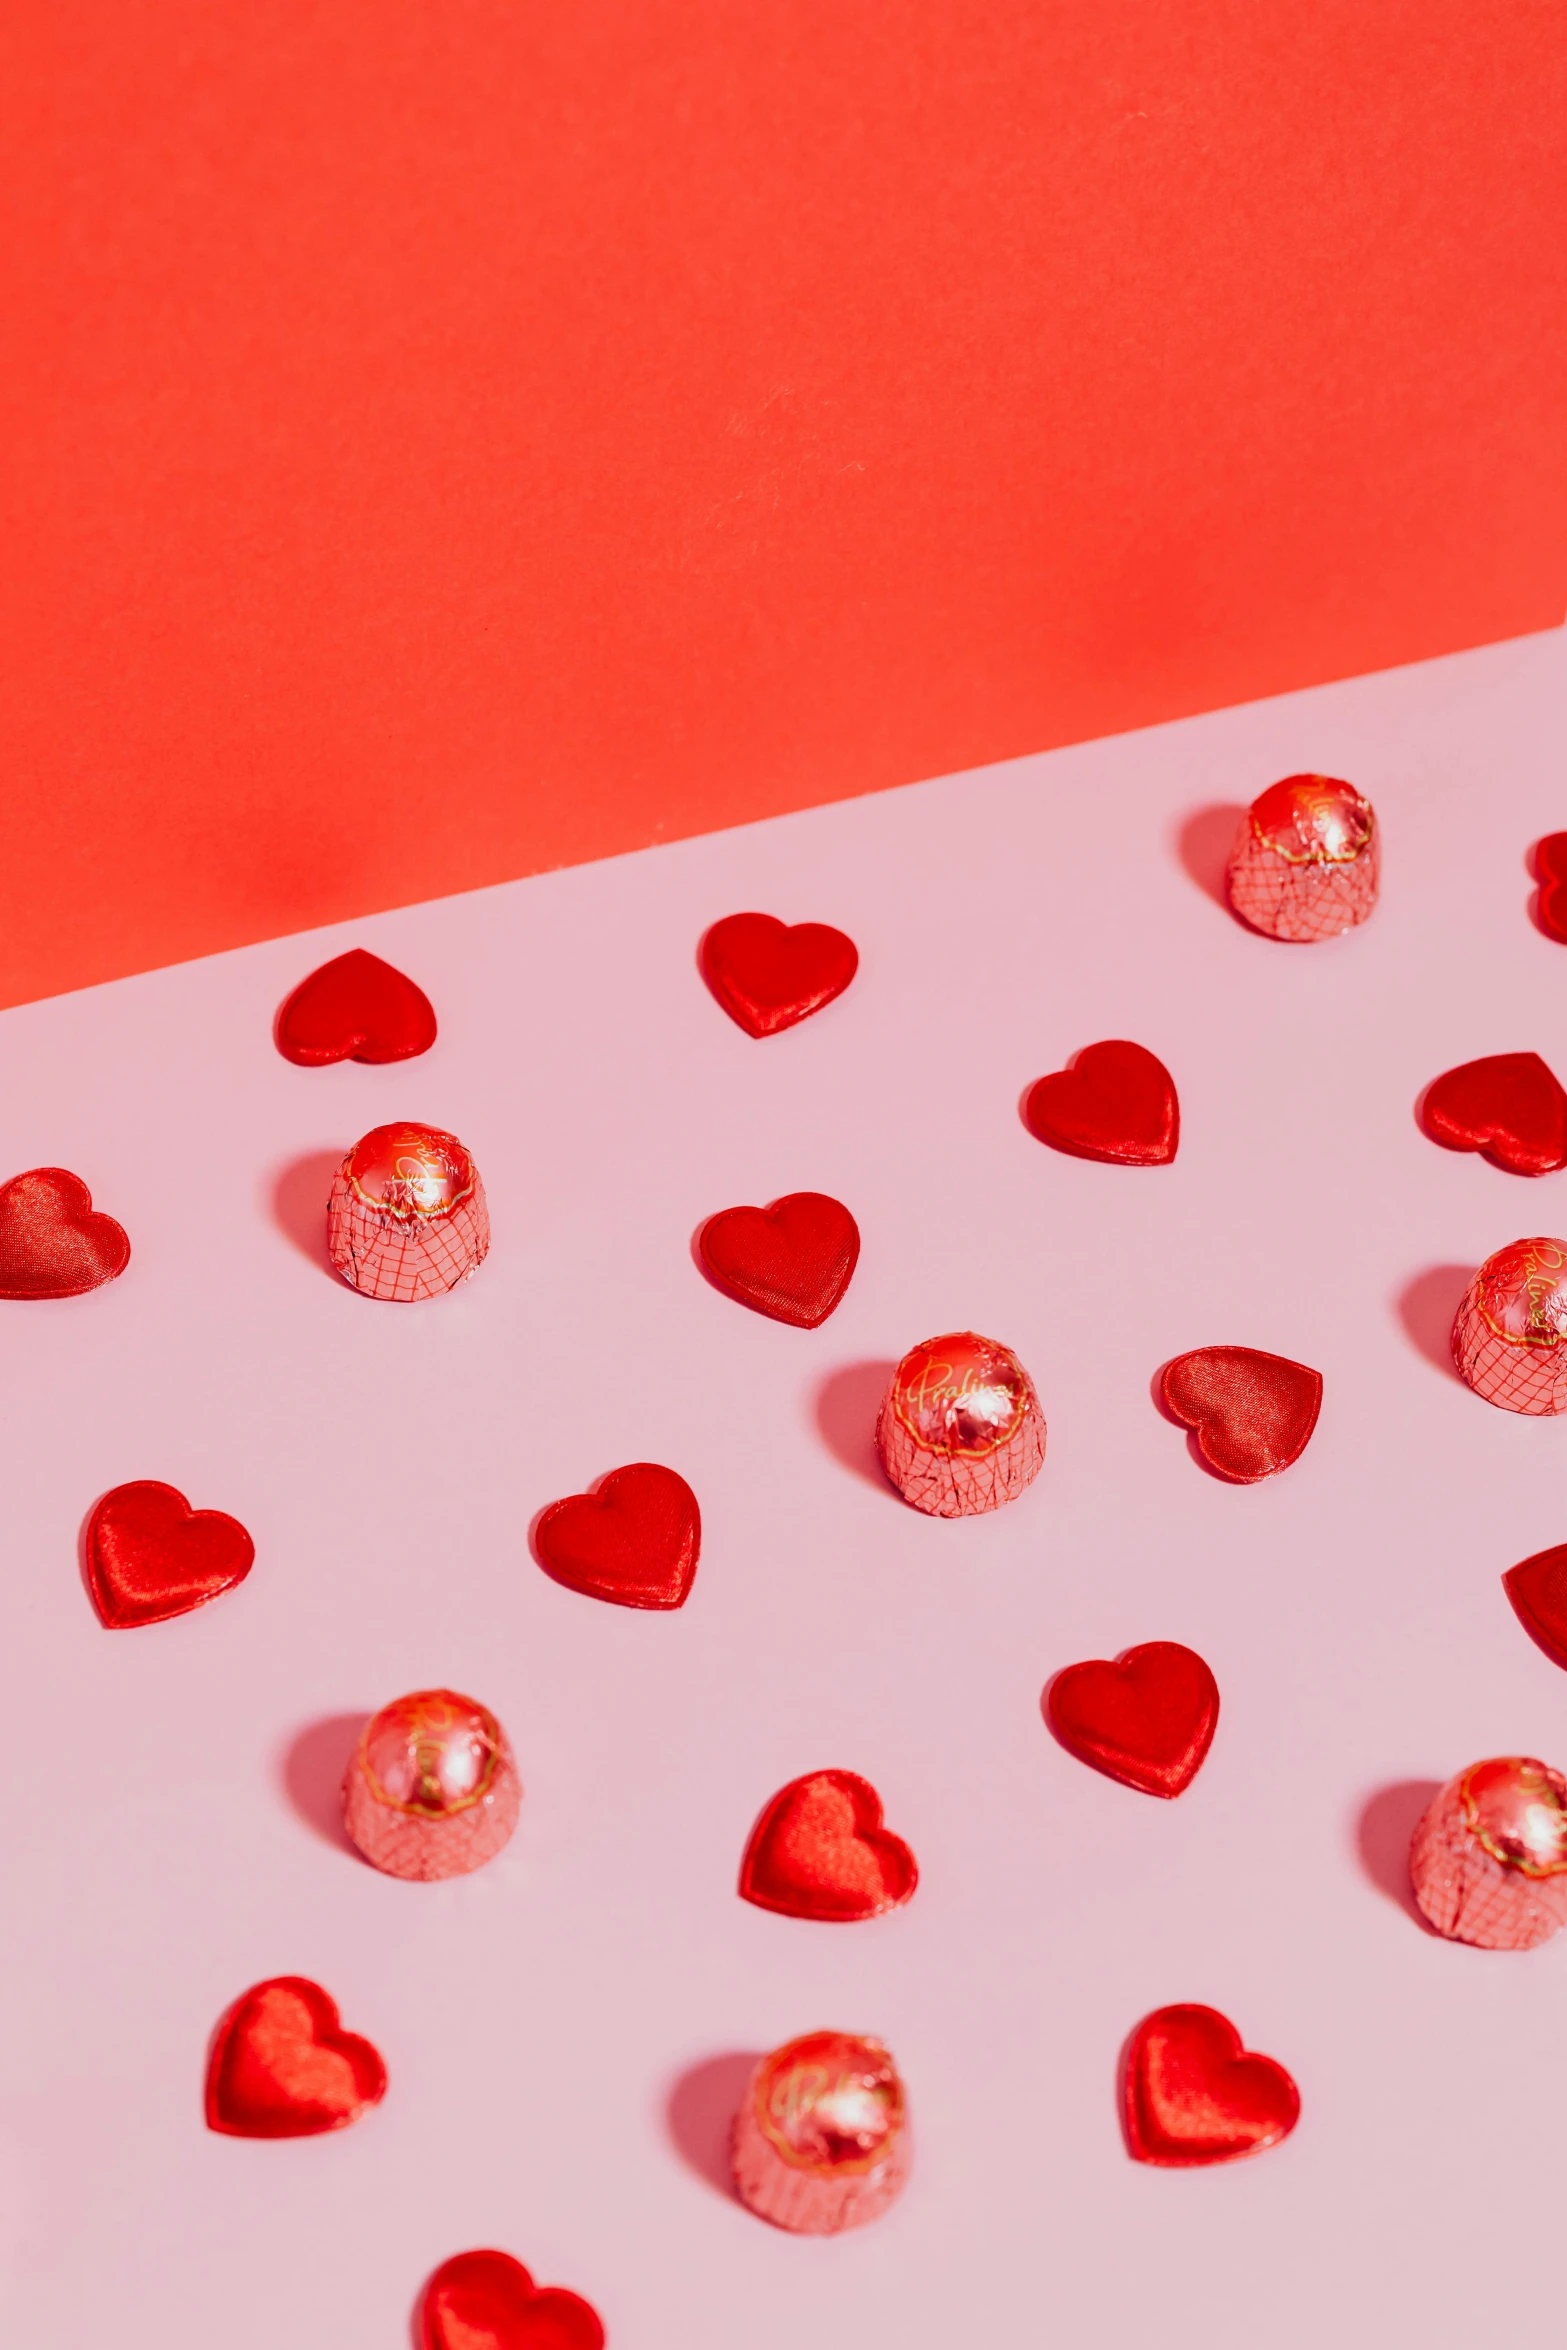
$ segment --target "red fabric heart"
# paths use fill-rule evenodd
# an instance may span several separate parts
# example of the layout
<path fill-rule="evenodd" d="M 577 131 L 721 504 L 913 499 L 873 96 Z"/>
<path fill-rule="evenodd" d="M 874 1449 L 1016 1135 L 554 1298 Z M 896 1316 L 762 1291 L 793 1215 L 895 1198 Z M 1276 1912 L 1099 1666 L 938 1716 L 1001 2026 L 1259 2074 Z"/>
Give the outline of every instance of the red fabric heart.
<path fill-rule="evenodd" d="M 838 1305 L 856 1268 L 860 1247 L 859 1229 L 849 1210 L 829 1195 L 805 1191 L 780 1198 L 764 1209 L 741 1205 L 710 1217 L 699 1234 L 699 1252 L 709 1272 L 739 1299 L 770 1317 L 804 1328 L 816 1328 Z"/>
<path fill-rule="evenodd" d="M 1567 1669 L 1567 1543 L 1535 1554 L 1507 1571 L 1502 1578 L 1507 1595 L 1523 1627 L 1553 1661 Z"/>
<path fill-rule="evenodd" d="M 884 1828 L 882 1802 L 873 1785 L 852 1772 L 829 1769 L 798 1778 L 773 1795 L 754 1828 L 741 1865 L 740 1895 L 763 1909 L 814 1920 L 844 1922 L 869 1918 L 901 1905 L 912 1896 L 918 1881 L 917 1863 L 907 1843 Z"/>
<path fill-rule="evenodd" d="M 1567 1094 L 1541 1056 L 1527 1052 L 1491 1056 L 1452 1068 L 1432 1083 L 1422 1103 L 1422 1121 L 1428 1136 L 1449 1148 L 1482 1152 L 1496 1164 L 1512 1172 L 1535 1176 L 1567 1167 Z"/>
<path fill-rule="evenodd" d="M 1152 2013 L 1138 2026 L 1128 2053 L 1125 2083 L 1126 2128 L 1131 2151 L 1139 2161 L 1164 2166 L 1208 2165 L 1258 2151 L 1286 2137 L 1299 2119 L 1300 2102 L 1295 2083 L 1285 2069 L 1269 2057 L 1246 2052 L 1236 2029 L 1218 2010 L 1195 2004 L 1168 2006 Z"/>
<path fill-rule="evenodd" d="M 349 2125 L 383 2097 L 387 2084 L 384 2062 L 370 2041 L 341 2029 L 337 2005 L 322 1988 L 305 1978 L 281 1977 L 258 1983 L 240 1997 L 221 2020 L 212 2045 L 206 2088 L 206 2118 L 209 2129 L 238 2137 L 275 2138 L 314 2135 Z"/>
<path fill-rule="evenodd" d="M 0 1299 L 62 1298 L 82 1294 L 119 1276 L 130 1259 L 130 1243 L 122 1227 L 108 1215 L 92 1210 L 90 1190 L 78 1176 L 59 1168 L 38 1168 L 16 1176 L 0 1188 Z"/>
<path fill-rule="evenodd" d="M 1175 1158 L 1179 1136 L 1179 1105 L 1173 1079 L 1158 1058 L 1137 1043 L 1109 1039 L 1082 1049 L 1068 1068 L 1044 1076 L 1030 1089 L 1025 1106 L 1025 1122 L 1038 1139 L 1077 1156 L 1131 1165 L 1165 1164 Z"/>
<path fill-rule="evenodd" d="M 492 2249 L 461 2253 L 444 2262 L 427 2283 L 420 2309 L 421 2350 L 603 2350 L 606 2335 L 596 2312 L 580 2296 L 560 2288 L 535 2286 L 527 2268 L 509 2255 Z"/>
<path fill-rule="evenodd" d="M 853 941 L 838 929 L 812 922 L 788 926 L 772 916 L 748 911 L 725 918 L 713 925 L 701 943 L 701 964 L 706 981 L 723 1008 L 753 1037 L 769 1036 L 793 1025 L 822 1008 L 851 984 L 859 957 Z"/>
<path fill-rule="evenodd" d="M 1316 1425 L 1324 1386 L 1320 1374 L 1307 1366 L 1257 1350 L 1235 1346 L 1215 1346 L 1194 1350 L 1165 1365 L 1160 1382 L 1164 1402 L 1173 1416 L 1194 1431 L 1201 1456 L 1219 1475 L 1236 1482 L 1255 1482 L 1292 1464 L 1304 1449 Z"/>
<path fill-rule="evenodd" d="M 1540 925 L 1548 936 L 1567 944 L 1567 833 L 1556 833 L 1540 839 L 1535 848 L 1535 872 L 1539 887 L 1537 914 Z"/>
<path fill-rule="evenodd" d="M 1209 1750 L 1218 1718 L 1220 1692 L 1210 1668 L 1198 1653 L 1179 1643 L 1155 1640 L 1126 1650 L 1113 1662 L 1091 1659 L 1057 1673 L 1046 1694 L 1047 1721 L 1069 1752 L 1126 1784 L 1151 1795 L 1174 1798 L 1191 1782 Z"/>
<path fill-rule="evenodd" d="M 693 1489 L 676 1473 L 655 1463 L 636 1463 L 611 1471 L 594 1491 L 561 1499 L 546 1509 L 535 1528 L 535 1548 L 541 1564 L 554 1579 L 587 1595 L 635 1608 L 670 1609 L 682 1606 L 689 1592 L 700 1552 L 700 1515 Z"/>
<path fill-rule="evenodd" d="M 315 970 L 292 992 L 277 1017 L 276 1040 L 280 1053 L 299 1066 L 321 1066 L 352 1058 L 363 1063 L 381 1064 L 400 1061 L 426 1053 L 437 1037 L 436 1016 L 427 996 L 406 975 L 367 950 L 353 949 Z"/>
<path fill-rule="evenodd" d="M 96 1504 L 86 1535 L 88 1575 L 93 1600 L 103 1623 L 110 1628 L 128 1628 L 173 1618 L 204 1604 L 244 1580 L 254 1561 L 254 1544 L 246 1528 L 234 1518 L 217 1510 L 192 1511 L 184 1495 L 170 1485 L 145 1479 L 114 1488 Z"/>

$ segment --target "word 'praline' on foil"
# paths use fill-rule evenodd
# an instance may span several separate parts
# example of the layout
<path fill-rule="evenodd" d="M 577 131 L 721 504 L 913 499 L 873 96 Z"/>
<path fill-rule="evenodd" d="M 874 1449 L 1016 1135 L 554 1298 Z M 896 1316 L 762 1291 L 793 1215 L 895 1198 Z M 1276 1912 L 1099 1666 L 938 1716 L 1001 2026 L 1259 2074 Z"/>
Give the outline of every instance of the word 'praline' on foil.
<path fill-rule="evenodd" d="M 1531 1416 L 1553 1415 L 1567 1408 L 1567 1242 L 1553 1237 L 1518 1240 L 1487 1258 L 1478 1269 L 1457 1309 L 1452 1334 L 1452 1352 L 1459 1374 L 1474 1391 L 1498 1407 Z"/>
<path fill-rule="evenodd" d="M 509 1744 L 496 1716 L 471 1699 L 445 1688 L 403 1695 L 368 1721 L 348 1766 L 343 1792 L 345 1826 L 356 1845 L 379 1870 L 407 1880 L 428 1882 L 470 1872 L 491 1859 L 508 1842 L 517 1821 L 522 1791 Z"/>
<path fill-rule="evenodd" d="M 1413 1833 L 1409 1860 L 1411 1883 L 1419 1906 L 1436 1931 L 1448 1938 L 1495 1950 L 1524 1950 L 1551 1938 L 1567 1920 L 1567 1777 L 1534 1758 L 1511 1756 L 1479 1761 L 1450 1782 L 1432 1802 Z"/>
<path fill-rule="evenodd" d="M 1353 785 L 1335 778 L 1304 773 L 1286 778 L 1264 791 L 1244 816 L 1228 864 L 1228 889 L 1233 908 L 1258 931 L 1282 940 L 1307 944 L 1334 937 L 1366 920 L 1376 904 L 1379 882 L 1380 840 L 1373 809 Z"/>
<path fill-rule="evenodd" d="M 763 2058 L 753 2073 L 733 2127 L 731 2148 L 734 2177 L 741 2199 L 762 2218 L 793 2233 L 829 2234 L 865 2224 L 883 2214 L 901 2191 L 909 2168 L 910 2144 L 903 2088 L 889 2052 L 877 2039 L 823 2030 L 793 2040 Z"/>
<path fill-rule="evenodd" d="M 489 1249 L 490 1231 L 484 1189 L 470 1154 L 457 1138 L 443 1130 L 413 1122 L 398 1122 L 371 1130 L 349 1153 L 333 1182 L 328 1208 L 328 1248 L 332 1262 L 344 1279 L 363 1293 L 384 1301 L 411 1302 L 441 1295 L 475 1271 Z"/>
<path fill-rule="evenodd" d="M 1016 1497 L 1038 1474 L 1044 1457 L 1047 1430 L 1031 1377 L 1009 1348 L 972 1332 L 956 1332 L 921 1342 L 900 1361 L 881 1406 L 876 1432 L 878 1452 L 888 1478 L 908 1502 L 925 1513 L 949 1518 L 985 1513 Z"/>

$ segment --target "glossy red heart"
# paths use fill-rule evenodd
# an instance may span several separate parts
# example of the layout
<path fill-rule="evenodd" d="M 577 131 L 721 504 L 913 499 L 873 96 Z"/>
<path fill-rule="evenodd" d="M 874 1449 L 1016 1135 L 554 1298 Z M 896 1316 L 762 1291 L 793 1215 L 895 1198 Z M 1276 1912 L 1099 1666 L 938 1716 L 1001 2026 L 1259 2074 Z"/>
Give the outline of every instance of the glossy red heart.
<path fill-rule="evenodd" d="M 1540 926 L 1548 935 L 1562 943 L 1567 943 L 1567 831 L 1543 837 L 1536 845 L 1534 862 L 1539 891 L 1537 912 Z"/>
<path fill-rule="evenodd" d="M 1502 1578 L 1507 1595 L 1522 1625 L 1544 1652 L 1557 1664 L 1567 1669 L 1567 1543 L 1535 1554 L 1507 1571 Z"/>
<path fill-rule="evenodd" d="M 753 1037 L 771 1036 L 815 1013 L 847 988 L 857 972 L 858 954 L 853 941 L 840 930 L 814 922 L 788 926 L 770 915 L 746 911 L 716 922 L 701 941 L 701 964 L 706 981 L 723 1008 Z"/>
<path fill-rule="evenodd" d="M 142 1480 L 115 1487 L 96 1504 L 87 1531 L 87 1569 L 92 1596 L 103 1623 L 110 1628 L 127 1628 L 165 1620 L 197 1608 L 245 1579 L 254 1560 L 254 1544 L 246 1528 L 234 1518 L 217 1510 L 193 1511 L 179 1490 L 158 1481 Z"/>
<path fill-rule="evenodd" d="M 1433 1082 L 1422 1101 L 1422 1123 L 1431 1138 L 1452 1149 L 1481 1152 L 1507 1171 L 1535 1176 L 1567 1167 L 1567 1094 L 1541 1056 L 1527 1052 L 1489 1056 L 1451 1069 Z"/>
<path fill-rule="evenodd" d="M 1159 1378 L 1164 1402 L 1173 1416 L 1193 1430 L 1201 1456 L 1219 1475 L 1235 1482 L 1254 1482 L 1288 1467 L 1301 1455 L 1316 1425 L 1324 1386 L 1319 1372 L 1291 1360 L 1240 1346 L 1215 1346 L 1193 1350 L 1166 1365 Z"/>
<path fill-rule="evenodd" d="M 702 1227 L 697 1246 L 708 1271 L 739 1299 L 766 1315 L 799 1327 L 814 1328 L 827 1318 L 843 1297 L 858 1261 L 861 1235 L 849 1209 L 827 1194 L 803 1192 L 784 1196 L 765 1209 L 744 1205 L 714 1214 Z"/>
<path fill-rule="evenodd" d="M 773 1795 L 754 1828 L 741 1865 L 740 1895 L 763 1909 L 812 1920 L 843 1922 L 866 1919 L 901 1905 L 912 1896 L 918 1881 L 917 1863 L 907 1843 L 884 1828 L 881 1798 L 871 1783 L 849 1771 L 829 1769 L 798 1778 Z"/>
<path fill-rule="evenodd" d="M 1173 1079 L 1158 1058 L 1137 1043 L 1109 1039 L 1082 1049 L 1068 1068 L 1044 1076 L 1029 1090 L 1024 1120 L 1038 1139 L 1078 1156 L 1131 1165 L 1165 1164 L 1175 1158 L 1179 1136 L 1179 1105 Z"/>
<path fill-rule="evenodd" d="M 1204 1658 L 1183 1644 L 1156 1640 L 1126 1650 L 1113 1662 L 1092 1659 L 1066 1668 L 1056 1675 L 1046 1693 L 1046 1716 L 1057 1738 L 1071 1753 L 1126 1784 L 1151 1795 L 1174 1798 L 1190 1783 L 1207 1754 L 1217 1724 L 1220 1691 Z"/>
<path fill-rule="evenodd" d="M 275 1039 L 282 1055 L 301 1066 L 323 1066 L 350 1058 L 372 1064 L 397 1062 L 426 1053 L 437 1037 L 436 1016 L 427 996 L 405 974 L 367 950 L 353 949 L 318 968 L 293 991 L 278 1014 Z"/>
<path fill-rule="evenodd" d="M 60 1168 L 38 1168 L 16 1176 L 0 1188 L 0 1299 L 64 1298 L 85 1293 L 119 1276 L 130 1259 L 130 1243 L 122 1227 L 108 1215 L 93 1210 L 88 1187 L 78 1176 Z"/>
<path fill-rule="evenodd" d="M 689 1592 L 700 1552 L 700 1515 L 693 1489 L 676 1473 L 655 1463 L 636 1463 L 611 1471 L 594 1491 L 561 1499 L 544 1511 L 533 1537 L 540 1562 L 554 1579 L 587 1595 L 639 1609 L 674 1609 L 683 1604 Z"/>
<path fill-rule="evenodd" d="M 305 1978 L 281 1977 L 258 1983 L 240 1997 L 221 2020 L 212 2045 L 206 2085 L 206 2118 L 209 2129 L 238 2137 L 275 2138 L 314 2135 L 349 2125 L 383 2097 L 387 2084 L 385 2065 L 370 2041 L 342 2030 L 336 2003 L 319 1986 Z"/>
<path fill-rule="evenodd" d="M 1125 2082 L 1125 2120 L 1130 2150 L 1139 2161 L 1162 2166 L 1192 2166 L 1224 2161 L 1258 2151 L 1286 2137 L 1299 2119 L 1300 2101 L 1296 2085 L 1285 2069 L 1269 2057 L 1245 2051 L 1236 2028 L 1219 2012 L 1204 2005 L 1173 2005 L 1153 2012 L 1138 2026 L 1128 2053 Z"/>
<path fill-rule="evenodd" d="M 492 2249 L 460 2253 L 443 2263 L 427 2283 L 420 2310 L 421 2350 L 604 2350 L 605 2332 L 595 2310 L 578 2295 L 560 2288 L 535 2286 L 528 2270 L 510 2255 Z"/>

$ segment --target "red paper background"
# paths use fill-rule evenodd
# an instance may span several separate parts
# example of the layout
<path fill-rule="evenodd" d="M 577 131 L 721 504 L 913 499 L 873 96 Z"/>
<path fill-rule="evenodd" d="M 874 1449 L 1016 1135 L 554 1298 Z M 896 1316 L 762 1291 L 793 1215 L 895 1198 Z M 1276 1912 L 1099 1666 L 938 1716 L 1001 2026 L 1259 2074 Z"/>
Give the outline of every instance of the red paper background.
<path fill-rule="evenodd" d="M 21 359 L 12 390 L 1 1002 L 284 931 L 1560 621 L 1567 594 L 1566 16 L 1555 0 L 1100 0 L 749 0 L 246 0 L 19 0 L 5 80 Z"/>

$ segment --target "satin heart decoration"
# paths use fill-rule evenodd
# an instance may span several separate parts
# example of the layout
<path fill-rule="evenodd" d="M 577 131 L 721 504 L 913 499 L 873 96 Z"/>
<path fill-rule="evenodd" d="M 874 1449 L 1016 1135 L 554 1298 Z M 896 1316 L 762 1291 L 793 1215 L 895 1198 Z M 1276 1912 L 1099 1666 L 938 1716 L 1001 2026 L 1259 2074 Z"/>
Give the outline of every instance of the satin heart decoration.
<path fill-rule="evenodd" d="M 509 2255 L 492 2249 L 461 2253 L 444 2262 L 427 2283 L 420 2310 L 420 2350 L 604 2350 L 605 2332 L 595 2310 L 578 2295 L 557 2287 L 536 2287 L 526 2267 Z"/>
<path fill-rule="evenodd" d="M 1174 1798 L 1191 1782 L 1209 1750 L 1219 1714 L 1219 1690 L 1210 1668 L 1196 1652 L 1176 1642 L 1156 1641 L 1130 1648 L 1113 1662 L 1091 1659 L 1057 1673 L 1046 1694 L 1046 1715 L 1053 1732 L 1070 1753 L 1128 1785 L 1155 1796 Z"/>
<path fill-rule="evenodd" d="M 1522 1625 L 1544 1652 L 1557 1664 L 1567 1669 L 1567 1543 L 1533 1555 L 1504 1573 L 1502 1579 L 1507 1595 Z"/>
<path fill-rule="evenodd" d="M 165 1620 L 195 1609 L 243 1581 L 254 1561 L 254 1544 L 246 1528 L 234 1518 L 217 1510 L 193 1511 L 179 1490 L 158 1481 L 142 1480 L 115 1487 L 96 1504 L 87 1531 L 87 1568 L 92 1597 L 101 1619 L 108 1628 L 127 1628 Z"/>
<path fill-rule="evenodd" d="M 829 1769 L 798 1778 L 773 1795 L 753 1830 L 741 1865 L 741 1897 L 767 1910 L 813 1920 L 843 1922 L 867 1919 L 905 1903 L 918 1883 L 917 1863 L 907 1843 L 884 1828 L 882 1800 L 869 1782 L 849 1771 Z"/>
<path fill-rule="evenodd" d="M 1449 1148 L 1481 1152 L 1505 1170 L 1526 1175 L 1541 1175 L 1567 1166 L 1567 1094 L 1541 1056 L 1529 1052 L 1490 1056 L 1453 1068 L 1434 1081 L 1423 1098 L 1422 1121 L 1428 1136 Z"/>
<path fill-rule="evenodd" d="M 1160 1381 L 1164 1402 L 1173 1416 L 1193 1430 L 1201 1456 L 1218 1474 L 1234 1482 L 1255 1482 L 1292 1464 L 1304 1449 L 1317 1423 L 1324 1383 L 1319 1372 L 1291 1360 L 1244 1347 L 1216 1346 L 1194 1350 L 1165 1365 Z"/>
<path fill-rule="evenodd" d="M 858 1261 L 861 1235 L 849 1210 L 829 1195 L 803 1191 L 780 1198 L 764 1209 L 744 1205 L 715 1214 L 702 1228 L 697 1246 L 708 1271 L 740 1300 L 771 1317 L 799 1327 L 814 1328 L 827 1318 L 843 1297 Z"/>
<path fill-rule="evenodd" d="M 275 1034 L 279 1052 L 299 1066 L 323 1066 L 351 1058 L 363 1063 L 380 1064 L 405 1060 L 427 1052 L 437 1037 L 436 1016 L 427 996 L 406 975 L 367 950 L 353 949 L 315 970 L 293 991 L 279 1012 Z"/>
<path fill-rule="evenodd" d="M 700 1514 L 693 1490 L 679 1474 L 657 1464 L 635 1463 L 610 1472 L 593 1492 L 568 1497 L 549 1505 L 536 1526 L 534 1540 L 539 1561 L 554 1579 L 587 1595 L 639 1609 L 672 1609 L 681 1606 L 689 1593 L 700 1551 Z"/>
<path fill-rule="evenodd" d="M 1082 1048 L 1068 1068 L 1042 1077 L 1030 1090 L 1025 1107 L 1025 1122 L 1038 1139 L 1077 1156 L 1131 1165 L 1165 1164 L 1175 1158 L 1179 1136 L 1179 1109 L 1175 1085 L 1166 1067 L 1146 1048 L 1125 1040 L 1109 1040 Z"/>
<path fill-rule="evenodd" d="M 122 1227 L 108 1215 L 92 1210 L 90 1190 L 78 1176 L 59 1168 L 38 1168 L 16 1176 L 0 1188 L 0 1299 L 62 1298 L 82 1294 L 119 1276 L 130 1259 L 130 1243 Z"/>
<path fill-rule="evenodd" d="M 341 2029 L 337 2005 L 321 1987 L 305 1978 L 283 1977 L 258 1983 L 240 1997 L 221 2020 L 212 2045 L 206 2085 L 206 2121 L 213 2131 L 244 2137 L 277 2138 L 318 2134 L 349 2125 L 384 2096 L 388 2080 L 383 2060 L 370 2041 Z"/>
<path fill-rule="evenodd" d="M 1567 943 L 1567 833 L 1555 833 L 1541 839 L 1536 846 L 1534 860 L 1536 877 L 1539 885 L 1538 918 L 1541 927 L 1548 935 L 1562 943 Z"/>
<path fill-rule="evenodd" d="M 814 922 L 788 926 L 771 915 L 749 912 L 730 916 L 715 923 L 702 940 L 701 965 L 707 983 L 721 1005 L 749 1035 L 759 1038 L 784 1030 L 821 1009 L 849 985 L 858 969 L 858 950 L 846 933 Z"/>
<path fill-rule="evenodd" d="M 1138 2025 L 1128 2054 L 1125 2082 L 1126 2128 L 1131 2151 L 1142 2162 L 1170 2167 L 1209 2164 L 1260 2151 L 1287 2136 L 1299 2119 L 1300 2101 L 1296 2085 L 1286 2070 L 1271 2058 L 1245 2051 L 1238 2032 L 1225 2016 L 1210 2007 L 1192 2004 L 1164 2007 Z"/>

